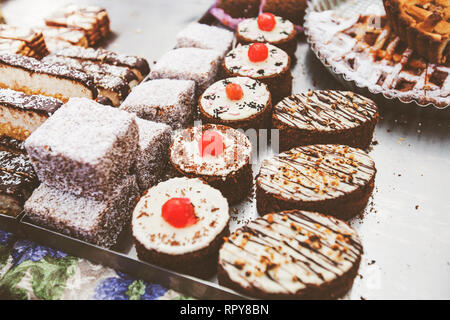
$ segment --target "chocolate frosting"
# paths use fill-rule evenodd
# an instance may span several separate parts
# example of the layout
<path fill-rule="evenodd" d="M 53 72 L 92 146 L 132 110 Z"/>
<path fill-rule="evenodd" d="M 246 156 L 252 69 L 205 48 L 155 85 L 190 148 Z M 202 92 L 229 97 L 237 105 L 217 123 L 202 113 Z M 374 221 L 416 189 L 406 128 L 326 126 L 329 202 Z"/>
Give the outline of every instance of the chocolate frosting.
<path fill-rule="evenodd" d="M 53 114 L 63 103 L 59 100 L 54 98 L 40 95 L 27 95 L 21 92 L 16 91 L 8 89 L 0 89 L 0 105 L 2 105 L 18 109 L 29 110 L 44 114 L 49 115 Z"/>

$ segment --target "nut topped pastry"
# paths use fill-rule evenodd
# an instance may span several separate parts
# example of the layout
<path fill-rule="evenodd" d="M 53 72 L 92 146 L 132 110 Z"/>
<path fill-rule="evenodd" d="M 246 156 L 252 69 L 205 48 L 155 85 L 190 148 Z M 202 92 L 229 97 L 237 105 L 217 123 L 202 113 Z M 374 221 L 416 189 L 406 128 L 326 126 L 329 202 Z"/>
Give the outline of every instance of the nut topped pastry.
<path fill-rule="evenodd" d="M 250 296 L 266 299 L 276 298 L 281 299 L 326 299 L 342 297 L 351 287 L 358 270 L 363 249 L 360 239 L 354 230 L 344 222 L 334 218 L 316 213 L 296 210 L 268 214 L 251 222 L 231 235 L 222 246 L 219 253 L 218 279 L 220 284 L 234 289 Z"/>
<path fill-rule="evenodd" d="M 290 96 L 284 99 L 274 107 L 274 112 L 272 118 L 273 127 L 280 130 L 280 150 L 284 151 L 301 145 L 322 144 L 341 144 L 366 149 L 371 143 L 374 129 L 379 117 L 376 104 L 371 100 L 352 92 L 325 90 L 316 90 Z"/>
<path fill-rule="evenodd" d="M 361 213 L 364 209 L 373 190 L 376 171 L 374 161 L 362 150 L 342 145 L 311 145 L 292 149 L 262 162 L 261 168 L 256 180 L 256 200 L 258 212 L 262 214 L 284 210 L 299 209 L 319 212 L 344 219 L 349 219 Z"/>
<path fill-rule="evenodd" d="M 450 2 L 447 0 L 383 0 L 389 22 L 395 33 L 397 33 L 403 41 L 407 42 L 410 47 L 433 63 L 445 63 L 449 62 L 450 56 Z"/>

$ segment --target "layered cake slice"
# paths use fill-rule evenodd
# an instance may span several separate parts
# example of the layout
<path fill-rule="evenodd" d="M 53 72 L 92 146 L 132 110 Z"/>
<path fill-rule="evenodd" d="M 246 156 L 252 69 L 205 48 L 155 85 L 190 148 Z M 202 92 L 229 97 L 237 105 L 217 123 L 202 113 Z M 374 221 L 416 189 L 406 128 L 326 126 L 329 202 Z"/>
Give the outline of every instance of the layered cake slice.
<path fill-rule="evenodd" d="M 252 151 L 252 147 L 250 141 L 242 132 L 227 126 L 211 124 L 207 124 L 202 126 L 191 127 L 179 132 L 173 139 L 170 149 L 170 163 L 177 174 L 193 178 L 199 178 L 205 181 L 213 187 L 221 191 L 230 204 L 235 204 L 248 196 L 253 184 L 252 168 L 250 162 L 250 158 Z"/>
<path fill-rule="evenodd" d="M 214 50 L 201 49 L 197 48 L 178 48 L 170 51 L 164 54 L 157 62 L 153 68 L 150 75 L 151 79 L 168 79 L 191 80 L 195 81 L 196 85 L 196 98 L 209 86 L 215 82 L 222 58 L 219 52 Z"/>
<path fill-rule="evenodd" d="M 298 209 L 319 212 L 347 220 L 363 212 L 373 191 L 376 171 L 375 164 L 368 154 L 361 150 L 342 145 L 311 145 L 292 149 L 262 162 L 260 171 L 256 179 L 256 201 L 258 212 L 262 215 L 267 213 L 285 210 Z"/>
<path fill-rule="evenodd" d="M 8 89 L 0 89 L 0 136 L 5 135 L 20 140 L 24 140 L 54 113 L 62 104 L 62 102 L 54 98 L 38 95 L 27 95 L 21 92 L 15 91 Z"/>
<path fill-rule="evenodd" d="M 0 214 L 5 214 L 11 216 L 17 216 L 22 210 L 24 202 L 25 202 L 39 183 L 30 161 L 26 155 L 20 153 L 7 151 L 0 148 Z"/>
<path fill-rule="evenodd" d="M 223 241 L 223 237 L 229 234 L 228 225 L 230 217 L 229 208 L 227 201 L 220 192 L 198 179 L 174 178 L 161 183 L 150 189 L 141 197 L 132 214 L 132 231 L 139 259 L 180 272 L 205 278 L 213 275 L 216 270 L 218 250 Z"/>
<path fill-rule="evenodd" d="M 21 52 L 18 53 L 40 59 L 41 58 L 49 53 L 47 49 L 45 41 L 42 33 L 37 31 L 33 29 L 23 27 L 13 26 L 5 24 L 0 24 L 0 39 L 4 40 L 8 40 L 12 42 L 12 49 L 17 45 L 13 43 L 21 42 L 23 44 Z M 15 53 L 14 51 L 9 53 Z"/>
<path fill-rule="evenodd" d="M 266 128 L 270 127 L 270 119 L 272 110 L 271 97 L 270 93 L 266 85 L 256 80 L 246 77 L 232 77 L 217 82 L 210 86 L 202 95 L 199 100 L 199 110 L 201 119 L 207 123 L 213 123 L 226 125 L 235 128 L 240 128 L 244 129 L 253 128 Z"/>
<path fill-rule="evenodd" d="M 72 47 L 62 48 L 51 53 L 55 55 L 72 58 L 79 60 L 88 60 L 97 63 L 103 63 L 115 66 L 127 67 L 135 74 L 140 83 L 150 71 L 149 65 L 146 59 L 134 56 L 127 56 L 103 49 L 84 48 L 76 46 L 70 46 Z"/>
<path fill-rule="evenodd" d="M 85 73 L 75 69 L 59 64 L 49 64 L 32 58 L 19 55 L 5 54 L 0 54 L 0 87 L 24 92 L 27 94 L 40 94 L 57 98 L 65 102 L 72 97 L 82 97 L 92 99 L 97 98 L 97 91 L 92 78 Z"/>
<path fill-rule="evenodd" d="M 139 136 L 135 116 L 127 112 L 99 104 L 91 100 L 78 98 L 73 98 L 59 109 L 25 141 L 25 146 L 34 166 L 40 181 L 51 187 L 78 195 L 103 200 L 130 170 L 135 160 Z"/>
<path fill-rule="evenodd" d="M 80 30 L 62 27 L 55 27 L 44 26 L 40 27 L 35 27 L 34 29 L 42 33 L 48 48 L 52 51 L 57 48 L 60 48 L 70 46 L 75 46 L 88 47 L 88 41 L 84 32 Z"/>
<path fill-rule="evenodd" d="M 136 120 L 139 130 L 139 141 L 137 154 L 134 169 L 139 187 L 142 192 L 155 184 L 162 175 L 168 162 L 168 151 L 170 144 L 172 130 L 170 126 L 164 124 L 137 118 Z"/>
<path fill-rule="evenodd" d="M 226 286 L 250 296 L 263 299 L 335 299 L 343 296 L 349 291 L 357 274 L 359 267 L 363 250 L 361 242 L 356 232 L 344 222 L 335 218 L 312 212 L 294 210 L 268 214 L 251 222 L 228 237 L 220 250 L 219 256 L 218 279 L 220 284 Z"/>
<path fill-rule="evenodd" d="M 37 188 L 26 202 L 24 207 L 27 217 L 34 223 L 38 225 L 79 239 L 99 246 L 109 248 L 115 244 L 120 233 L 129 222 L 130 216 L 138 195 L 138 189 L 135 176 L 127 176 L 109 193 L 108 197 L 100 201 L 77 196 L 42 184 Z"/>
<path fill-rule="evenodd" d="M 144 82 L 134 88 L 119 108 L 135 114 L 140 118 L 153 121 L 166 123 L 174 129 L 179 129 L 187 126 L 191 124 L 193 119 L 193 114 L 195 107 L 195 101 L 194 97 L 195 91 L 195 82 L 187 80 L 161 79 L 157 79 Z"/>

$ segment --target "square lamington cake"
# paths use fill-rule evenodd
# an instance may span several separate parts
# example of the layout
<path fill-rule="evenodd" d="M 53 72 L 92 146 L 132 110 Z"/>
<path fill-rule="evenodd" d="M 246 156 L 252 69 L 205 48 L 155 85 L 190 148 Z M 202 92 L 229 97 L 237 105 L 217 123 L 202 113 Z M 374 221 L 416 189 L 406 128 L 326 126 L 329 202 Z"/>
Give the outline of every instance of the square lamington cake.
<path fill-rule="evenodd" d="M 135 176 L 127 176 L 109 195 L 107 199 L 100 201 L 74 195 L 42 184 L 37 188 L 26 202 L 24 208 L 28 218 L 35 224 L 79 239 L 103 247 L 110 247 L 115 244 L 120 233 L 130 220 L 130 216 L 135 204 L 138 194 L 138 188 Z"/>
<path fill-rule="evenodd" d="M 135 166 L 135 172 L 140 190 L 143 192 L 155 184 L 162 175 L 165 168 L 168 162 L 168 151 L 171 140 L 171 135 L 172 131 L 169 125 L 158 123 L 137 118 L 137 122 L 139 129 L 139 144 Z"/>
<path fill-rule="evenodd" d="M 147 120 L 165 123 L 169 125 L 174 129 L 182 128 L 191 124 L 193 119 L 193 113 L 196 103 L 194 95 L 195 93 L 195 82 L 187 80 L 158 79 L 160 80 L 153 80 L 142 83 L 133 89 L 121 106 L 120 109 L 136 114 L 140 118 Z"/>
<path fill-rule="evenodd" d="M 163 55 L 152 69 L 150 77 L 153 79 L 161 79 L 165 78 L 172 79 L 194 80 L 196 84 L 196 97 L 202 94 L 211 84 L 215 82 L 222 58 L 218 51 L 205 49 L 193 48 L 179 48 L 170 51 Z"/>
<path fill-rule="evenodd" d="M 198 23 L 191 23 L 177 35 L 177 48 L 187 48 L 191 47 L 195 48 L 217 50 L 223 58 L 231 49 L 235 35 L 231 31 L 221 28 Z"/>
<path fill-rule="evenodd" d="M 139 135 L 135 115 L 107 106 L 101 105 L 89 99 L 73 98 L 59 109 L 25 141 L 25 146 L 40 181 L 51 187 L 80 196 L 89 197 L 100 200 L 106 197 L 129 172 L 135 160 Z"/>

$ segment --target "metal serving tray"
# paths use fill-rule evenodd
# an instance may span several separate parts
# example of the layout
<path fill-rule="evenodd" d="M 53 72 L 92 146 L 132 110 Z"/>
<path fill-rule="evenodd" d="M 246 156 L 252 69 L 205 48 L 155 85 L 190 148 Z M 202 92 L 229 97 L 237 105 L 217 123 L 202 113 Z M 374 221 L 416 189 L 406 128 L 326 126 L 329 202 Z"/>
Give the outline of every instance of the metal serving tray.
<path fill-rule="evenodd" d="M 375 190 L 364 215 L 349 221 L 361 237 L 365 252 L 353 287 L 344 299 L 450 299 L 450 201 L 448 195 L 450 188 L 450 112 L 433 108 L 418 108 L 395 101 L 387 103 L 385 99 L 378 99 L 382 118 L 375 131 L 373 145 L 370 151 L 378 169 Z M 112 23 L 112 29 L 119 33 L 110 42 L 108 47 L 112 50 L 130 54 L 140 54 L 152 61 L 174 46 L 176 33 L 190 22 L 196 20 L 213 2 L 208 0 L 188 0 L 181 2 L 168 2 L 163 0 L 123 2 L 102 0 L 88 2 L 107 7 Z M 19 216 L 20 231 L 33 240 L 147 280 L 159 283 L 190 296 L 202 299 L 242 299 L 246 297 L 218 285 L 215 278 L 205 281 L 148 264 L 137 259 L 128 228 L 124 231 L 115 247 L 109 250 L 33 225 L 26 216 Z M 294 77 L 294 93 L 310 89 L 344 89 L 341 83 L 335 80 L 310 49 L 305 39 L 301 37 L 298 44 L 297 61 L 292 70 Z M 232 208 L 230 226 L 232 231 L 258 216 L 253 197 Z M 8 12 L 27 12 L 34 8 L 23 9 L 31 4 L 24 0 L 15 0 L 5 4 L 3 11 L 8 20 Z M 41 0 L 38 12 L 47 12 L 51 10 L 51 1 Z M 205 23 L 214 23 L 214 19 L 206 13 L 200 20 Z M 259 155 L 259 160 L 271 155 L 274 151 L 270 150 Z M 253 166 L 254 174 L 258 172 L 260 160 Z M 163 34 L 155 26 L 165 26 Z M 4 229 L 4 220 L 0 218 L 0 229 Z"/>

